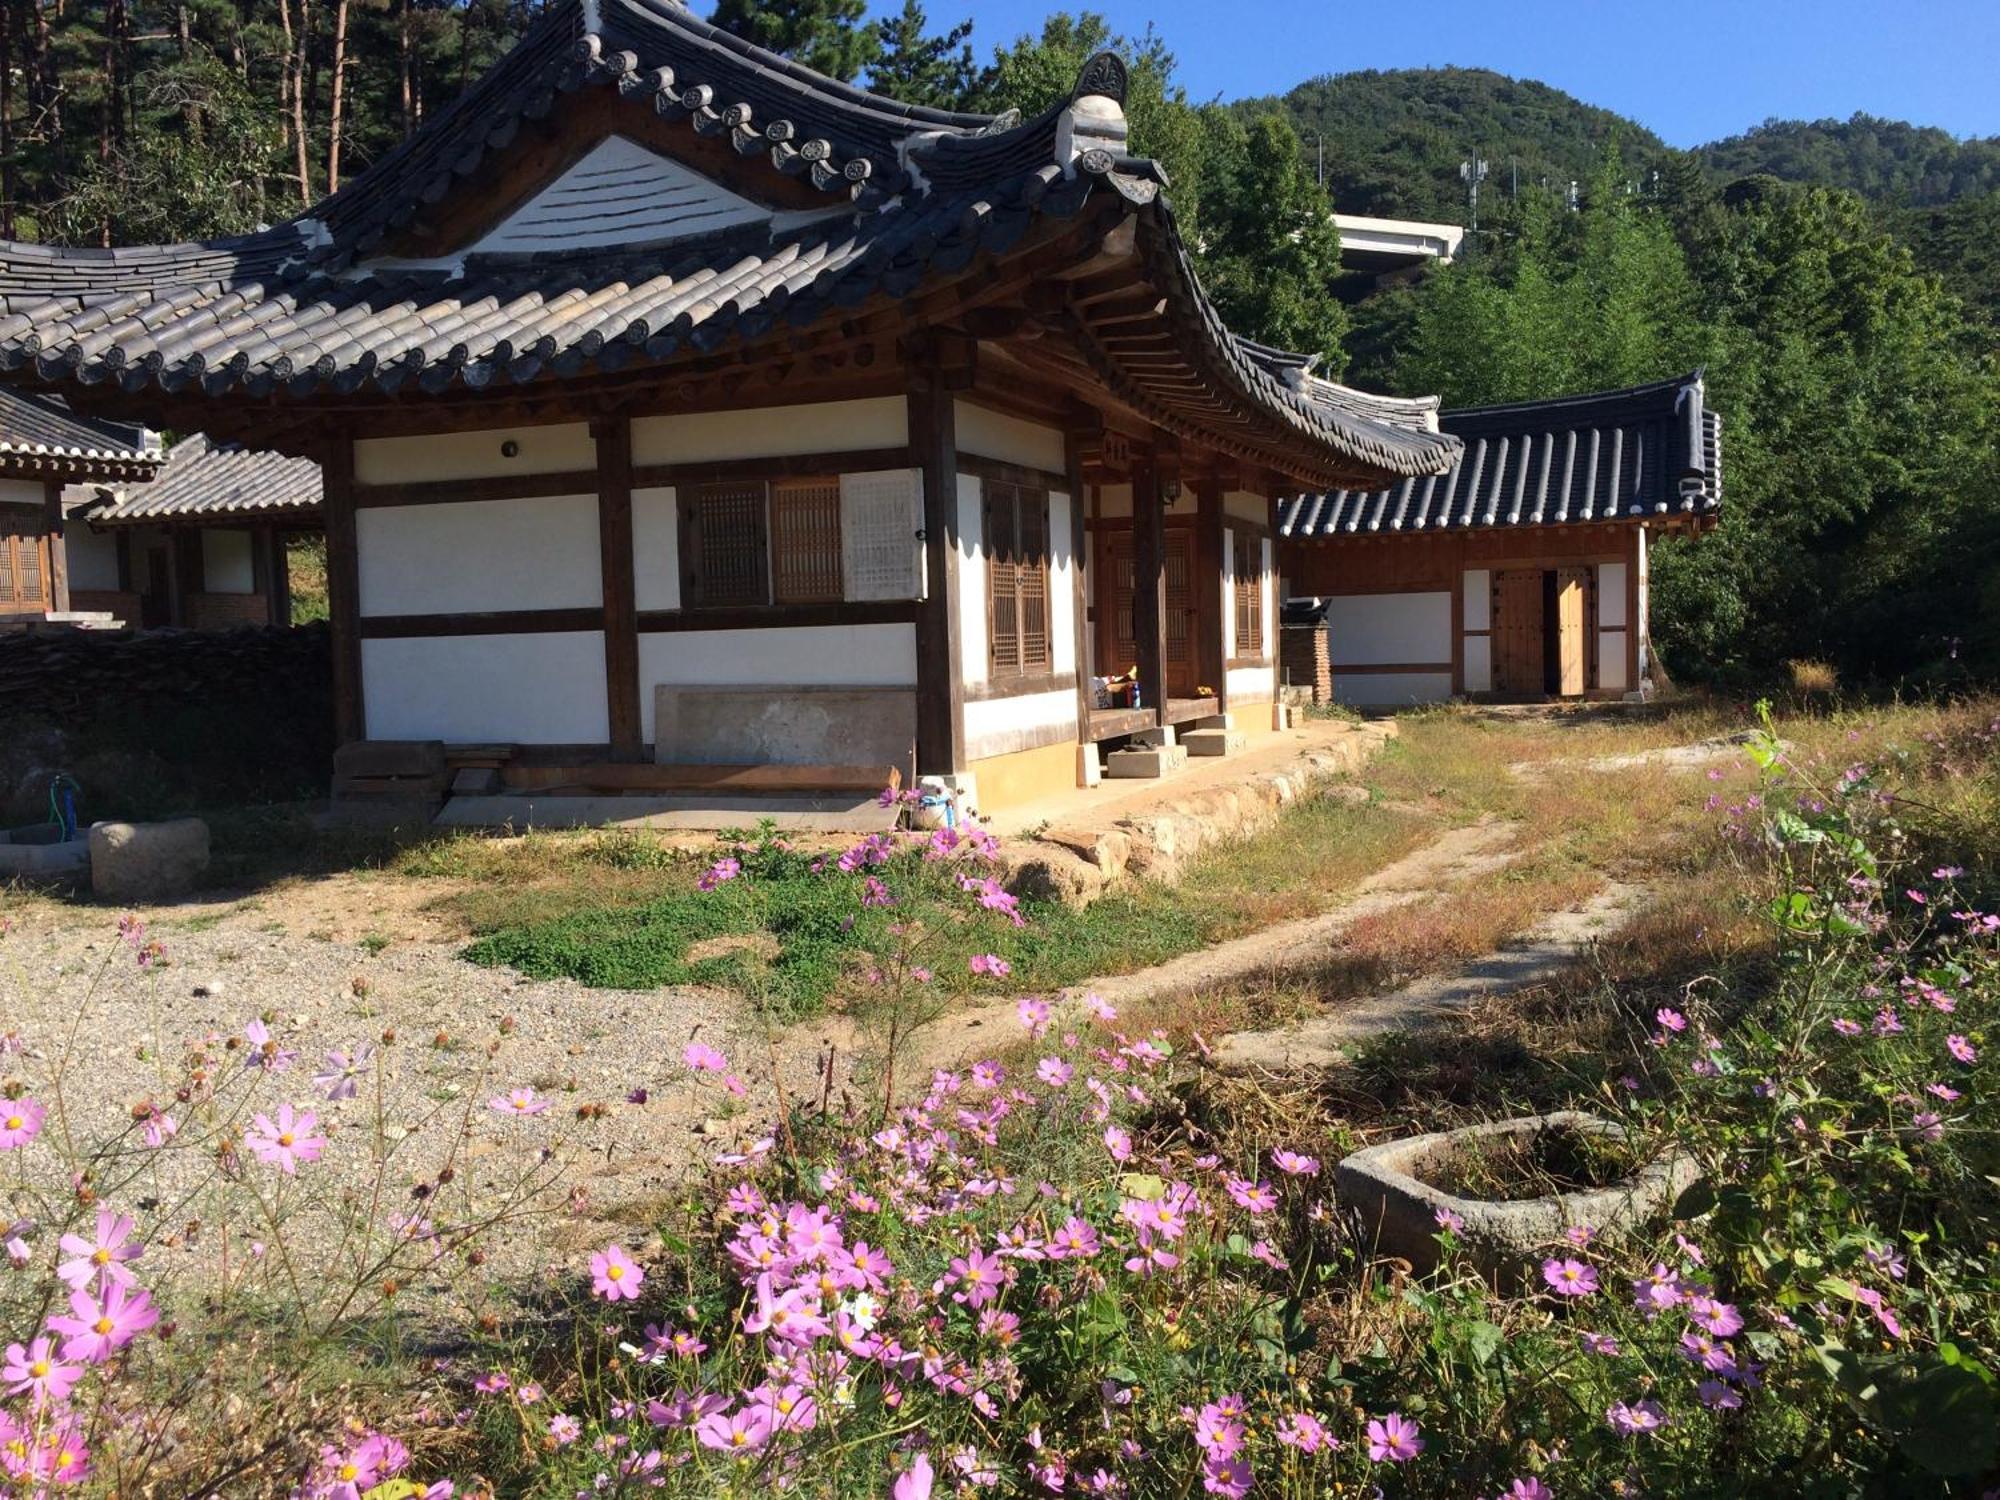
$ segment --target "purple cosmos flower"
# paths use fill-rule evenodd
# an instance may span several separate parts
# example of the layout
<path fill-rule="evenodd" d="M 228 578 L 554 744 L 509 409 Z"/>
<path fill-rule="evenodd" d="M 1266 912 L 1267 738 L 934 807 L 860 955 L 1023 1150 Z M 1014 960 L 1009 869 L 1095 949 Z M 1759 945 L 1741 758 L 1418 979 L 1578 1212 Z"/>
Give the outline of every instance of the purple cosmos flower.
<path fill-rule="evenodd" d="M 1412 1460 L 1420 1454 L 1425 1446 L 1418 1424 L 1405 1418 L 1398 1412 L 1392 1412 L 1383 1418 L 1369 1420 L 1366 1427 L 1368 1453 L 1371 1461 L 1400 1463 Z"/>
<path fill-rule="evenodd" d="M 46 1116 L 46 1108 L 33 1099 L 25 1097 L 13 1100 L 0 1100 L 0 1150 L 13 1150 L 25 1145 L 39 1134 Z"/>
<path fill-rule="evenodd" d="M 1625 1436 L 1655 1433 L 1668 1424 L 1666 1414 L 1657 1402 L 1647 1400 L 1632 1404 L 1619 1401 L 1606 1410 L 1606 1419 L 1613 1430 Z"/>
<path fill-rule="evenodd" d="M 311 1111 L 295 1112 L 289 1103 L 280 1103 L 275 1120 L 260 1112 L 253 1116 L 252 1128 L 245 1134 L 244 1143 L 264 1164 L 276 1166 L 285 1175 L 296 1176 L 299 1163 L 310 1164 L 318 1160 L 327 1143 L 326 1136 L 312 1134 L 318 1121 Z"/>
<path fill-rule="evenodd" d="M 1974 1064 L 1977 1059 L 1977 1052 L 1974 1046 L 1963 1034 L 1951 1034 L 1946 1037 L 1946 1048 L 1957 1061 L 1968 1066 Z"/>
<path fill-rule="evenodd" d="M 365 1075 L 374 1050 L 366 1045 L 357 1048 L 350 1054 L 346 1049 L 328 1052 L 325 1067 L 314 1075 L 313 1082 L 324 1091 L 329 1103 L 353 1098 L 358 1091 L 359 1080 Z"/>
<path fill-rule="evenodd" d="M 134 1221 L 128 1216 L 117 1215 L 107 1207 L 99 1206 L 94 1236 L 88 1239 L 75 1233 L 61 1236 L 60 1248 L 72 1257 L 58 1266 L 57 1276 L 74 1290 L 117 1284 L 129 1287 L 135 1285 L 135 1278 L 124 1264 L 140 1257 L 144 1246 L 133 1242 Z"/>
<path fill-rule="evenodd" d="M 1272 1154 L 1272 1163 L 1277 1169 L 1291 1176 L 1316 1176 L 1320 1169 L 1320 1163 L 1316 1158 L 1294 1152 L 1288 1149 L 1279 1149 Z"/>
<path fill-rule="evenodd" d="M 1550 1258 L 1544 1262 L 1542 1269 L 1543 1279 L 1552 1291 L 1564 1297 L 1578 1297 L 1591 1294 L 1598 1289 L 1598 1275 L 1594 1268 L 1573 1258 Z"/>
<path fill-rule="evenodd" d="M 635 1299 L 645 1278 L 643 1271 L 620 1245 L 612 1244 L 591 1257 L 590 1266 L 593 1294 L 609 1302 Z"/>

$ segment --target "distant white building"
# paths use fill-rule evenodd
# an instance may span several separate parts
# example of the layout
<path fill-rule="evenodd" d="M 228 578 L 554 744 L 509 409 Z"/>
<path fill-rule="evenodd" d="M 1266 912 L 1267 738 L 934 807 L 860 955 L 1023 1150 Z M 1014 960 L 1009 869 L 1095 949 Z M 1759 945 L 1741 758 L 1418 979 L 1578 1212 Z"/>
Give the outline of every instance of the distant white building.
<path fill-rule="evenodd" d="M 1460 225 L 1337 213 L 1333 216 L 1341 238 L 1341 263 L 1346 270 L 1373 275 L 1378 285 L 1408 279 L 1427 264 L 1449 264 L 1457 254 L 1466 231 Z"/>

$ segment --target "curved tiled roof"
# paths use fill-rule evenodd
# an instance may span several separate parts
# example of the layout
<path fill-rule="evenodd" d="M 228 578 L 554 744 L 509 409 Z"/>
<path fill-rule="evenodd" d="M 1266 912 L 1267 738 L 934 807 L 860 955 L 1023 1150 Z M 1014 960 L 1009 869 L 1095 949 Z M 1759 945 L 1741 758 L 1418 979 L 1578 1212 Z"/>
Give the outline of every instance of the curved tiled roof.
<path fill-rule="evenodd" d="M 164 458 L 157 440 L 141 425 L 81 416 L 71 411 L 61 397 L 51 394 L 33 396 L 0 387 L 0 459 L 18 468 L 24 463 L 53 470 L 113 467 L 148 470 Z"/>
<path fill-rule="evenodd" d="M 1617 391 L 1444 412 L 1440 426 L 1464 442 L 1463 455 L 1447 472 L 1369 491 L 1338 490 L 1289 498 L 1280 507 L 1280 534 L 1300 538 L 1323 538 L 1349 534 L 1713 517 L 1721 506 L 1720 416 L 1707 406 L 1700 371 L 1683 377 Z"/>
<path fill-rule="evenodd" d="M 298 403 L 578 378 L 744 343 L 977 274 L 974 262 L 1043 243 L 1104 200 L 1137 219 L 1139 262 L 1166 305 L 1153 350 L 1126 352 L 1126 337 L 1084 327 L 1091 358 L 1114 388 L 1165 426 L 1324 480 L 1441 472 L 1458 446 L 1435 431 L 1434 406 L 1373 397 L 1317 379 L 1300 359 L 1235 337 L 1202 292 L 1151 161 L 1123 154 L 1123 66 L 1107 54 L 1091 61 L 1071 102 L 1028 122 L 908 107 L 835 82 L 719 31 L 668 0 L 556 0 L 505 59 L 388 156 L 299 219 L 259 234 L 210 244 L 102 250 L 0 245 L 0 376 L 201 402 L 243 398 Z M 384 254 L 537 119 L 592 88 L 685 128 L 812 190 L 827 208 L 700 235 L 574 251 L 467 253 L 441 261 L 393 261 Z"/>
<path fill-rule="evenodd" d="M 321 472 L 314 461 L 232 444 L 218 444 L 199 433 L 172 446 L 154 480 L 118 492 L 107 505 L 89 510 L 88 519 L 95 524 L 139 524 L 172 520 L 265 519 L 277 516 L 313 517 L 322 503 Z"/>

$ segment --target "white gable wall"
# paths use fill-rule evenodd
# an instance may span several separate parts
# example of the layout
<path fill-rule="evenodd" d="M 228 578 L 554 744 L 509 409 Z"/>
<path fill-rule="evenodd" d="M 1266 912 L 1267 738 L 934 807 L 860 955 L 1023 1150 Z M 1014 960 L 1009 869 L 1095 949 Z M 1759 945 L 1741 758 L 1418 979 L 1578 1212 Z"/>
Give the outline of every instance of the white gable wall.
<path fill-rule="evenodd" d="M 515 252 L 583 249 L 600 246 L 658 241 L 770 220 L 772 211 L 625 137 L 609 136 L 471 247 L 472 252 Z"/>

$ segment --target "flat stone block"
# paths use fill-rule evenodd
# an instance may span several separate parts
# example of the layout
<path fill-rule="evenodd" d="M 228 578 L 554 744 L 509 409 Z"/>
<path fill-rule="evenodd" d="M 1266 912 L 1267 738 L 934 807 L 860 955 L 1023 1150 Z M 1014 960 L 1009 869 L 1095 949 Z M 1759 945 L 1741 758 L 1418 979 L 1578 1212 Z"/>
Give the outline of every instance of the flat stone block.
<path fill-rule="evenodd" d="M 1203 728 L 1184 732 L 1180 741 L 1190 756 L 1215 757 L 1240 752 L 1247 747 L 1247 736 L 1241 731 L 1234 731 L 1222 728 Z"/>
<path fill-rule="evenodd" d="M 1184 767 L 1188 751 L 1183 746 L 1174 745 L 1151 749 L 1128 748 L 1115 751 L 1105 758 L 1104 775 L 1110 778 L 1160 778 Z"/>
<path fill-rule="evenodd" d="M 90 867 L 89 842 L 84 836 L 65 841 L 60 839 L 61 827 L 55 823 L 46 823 L 0 832 L 0 883 L 16 879 L 30 882 L 73 881 L 87 876 Z"/>
<path fill-rule="evenodd" d="M 93 893 L 114 899 L 156 899 L 184 894 L 193 889 L 208 866 L 210 853 L 209 829 L 201 818 L 184 818 L 155 823 L 104 822 L 91 826 L 88 843 Z"/>

